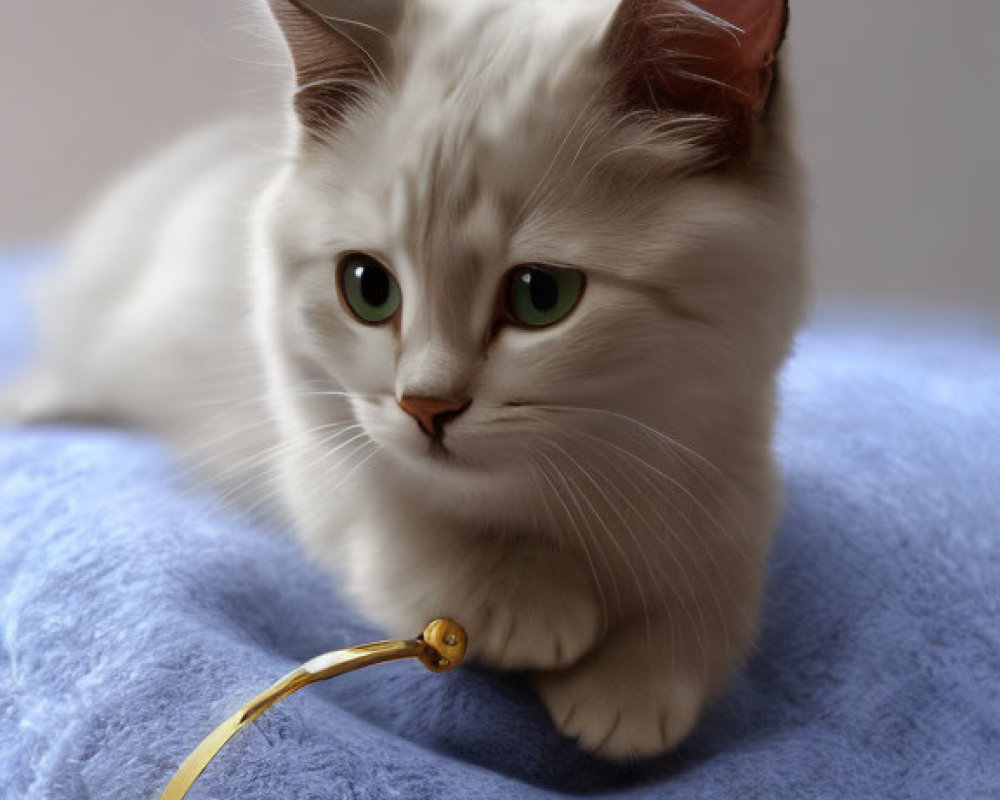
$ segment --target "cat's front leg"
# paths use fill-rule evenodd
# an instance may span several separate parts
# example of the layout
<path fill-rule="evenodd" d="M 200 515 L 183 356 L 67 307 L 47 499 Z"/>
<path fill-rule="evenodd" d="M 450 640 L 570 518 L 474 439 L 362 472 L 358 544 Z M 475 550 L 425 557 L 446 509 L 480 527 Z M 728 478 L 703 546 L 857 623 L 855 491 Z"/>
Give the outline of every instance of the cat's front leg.
<path fill-rule="evenodd" d="M 499 538 L 438 531 L 417 535 L 408 530 L 406 539 L 371 550 L 374 539 L 368 532 L 360 558 L 356 549 L 349 581 L 353 597 L 371 617 L 398 635 L 421 629 L 429 619 L 446 616 L 460 622 L 469 633 L 471 657 L 483 663 L 509 669 L 554 669 L 573 664 L 595 645 L 604 630 L 604 616 L 591 575 L 575 554 L 564 552 L 547 543 L 527 538 Z"/>
<path fill-rule="evenodd" d="M 651 618 L 612 627 L 602 644 L 577 664 L 565 670 L 536 674 L 535 685 L 553 720 L 563 734 L 576 740 L 582 747 L 612 760 L 657 756 L 674 748 L 691 732 L 707 702 L 724 686 L 738 657 L 730 650 L 727 654 L 724 642 L 697 643 L 663 618 Z"/>

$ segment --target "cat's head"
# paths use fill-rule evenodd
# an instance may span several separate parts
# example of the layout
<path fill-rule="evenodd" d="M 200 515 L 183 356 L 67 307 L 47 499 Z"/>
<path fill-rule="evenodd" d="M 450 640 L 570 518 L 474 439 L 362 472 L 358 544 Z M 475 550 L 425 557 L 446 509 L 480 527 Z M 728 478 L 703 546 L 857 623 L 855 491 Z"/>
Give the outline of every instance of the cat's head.
<path fill-rule="evenodd" d="M 416 474 L 523 469 L 524 456 L 553 441 L 571 454 L 573 439 L 600 428 L 598 421 L 567 410 L 584 408 L 628 416 L 688 438 L 722 424 L 739 404 L 749 404 L 748 417 L 769 418 L 753 404 L 765 403 L 798 316 L 801 296 L 798 204 L 776 89 L 775 61 L 788 14 L 783 0 L 432 0 L 269 0 L 297 68 L 297 142 L 293 162 L 269 195 L 263 318 L 279 391 L 307 430 L 346 423 L 311 434 L 341 445 L 350 435 L 372 440 Z"/>

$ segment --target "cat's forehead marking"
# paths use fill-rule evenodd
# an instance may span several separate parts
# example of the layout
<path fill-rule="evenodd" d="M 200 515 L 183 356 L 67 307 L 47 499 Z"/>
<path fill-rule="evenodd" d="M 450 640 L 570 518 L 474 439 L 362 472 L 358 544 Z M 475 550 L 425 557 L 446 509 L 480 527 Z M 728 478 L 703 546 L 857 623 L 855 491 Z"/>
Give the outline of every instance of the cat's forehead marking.
<path fill-rule="evenodd" d="M 456 303 L 468 303 L 470 298 L 480 298 L 482 283 L 494 280 L 491 270 L 484 269 L 485 264 L 503 260 L 507 237 L 503 219 L 472 165 L 451 164 L 441 151 L 448 145 L 440 139 L 428 139 L 420 157 L 399 172 L 393 183 L 393 212 L 395 231 L 406 254 L 406 267 L 412 271 L 411 279 L 423 288 L 423 307 L 441 323 L 471 322 L 476 315 L 470 307 L 462 314 L 455 314 Z M 454 335 L 467 335 L 469 331 L 453 330 Z"/>
<path fill-rule="evenodd" d="M 545 115 L 551 115 L 554 87 L 558 88 L 585 47 L 563 27 L 538 23 L 546 16 L 535 6 L 531 19 L 536 23 L 533 36 L 525 36 L 525 4 L 497 3 L 470 3 L 458 14 L 453 7 L 442 29 L 435 28 L 429 42 L 417 50 L 398 97 L 394 123 L 405 144 L 392 171 L 388 195 L 393 236 L 420 262 L 420 269 L 428 274 L 449 270 L 465 276 L 475 255 L 491 259 L 508 243 L 513 219 L 526 197 L 541 182 L 548 153 L 542 148 L 533 155 L 523 149 L 531 131 L 546 127 Z"/>

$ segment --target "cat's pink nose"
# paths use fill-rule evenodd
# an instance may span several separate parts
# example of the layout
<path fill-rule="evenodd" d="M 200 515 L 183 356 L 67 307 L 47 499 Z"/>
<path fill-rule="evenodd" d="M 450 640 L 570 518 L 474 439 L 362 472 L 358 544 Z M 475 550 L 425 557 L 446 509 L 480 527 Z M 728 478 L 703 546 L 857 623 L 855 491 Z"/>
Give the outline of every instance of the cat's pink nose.
<path fill-rule="evenodd" d="M 460 415 L 471 405 L 471 400 L 461 401 L 433 398 L 407 396 L 402 398 L 399 402 L 400 407 L 414 418 L 426 434 L 434 439 L 440 437 L 446 424 Z"/>

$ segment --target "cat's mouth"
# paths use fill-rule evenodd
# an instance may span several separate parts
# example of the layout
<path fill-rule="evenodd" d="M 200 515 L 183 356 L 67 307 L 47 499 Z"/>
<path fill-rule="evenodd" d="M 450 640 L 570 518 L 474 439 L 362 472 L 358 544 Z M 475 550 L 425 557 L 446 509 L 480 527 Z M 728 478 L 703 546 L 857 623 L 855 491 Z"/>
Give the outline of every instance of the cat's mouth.
<path fill-rule="evenodd" d="M 430 440 L 427 451 L 431 458 L 438 460 L 449 460 L 453 458 L 453 455 L 444 442 L 443 438 L 438 438 Z"/>

